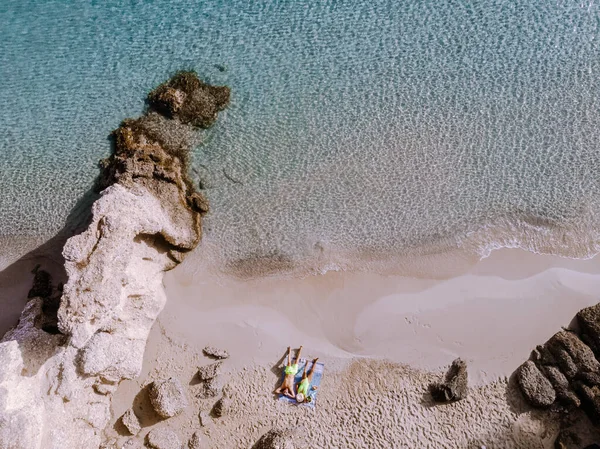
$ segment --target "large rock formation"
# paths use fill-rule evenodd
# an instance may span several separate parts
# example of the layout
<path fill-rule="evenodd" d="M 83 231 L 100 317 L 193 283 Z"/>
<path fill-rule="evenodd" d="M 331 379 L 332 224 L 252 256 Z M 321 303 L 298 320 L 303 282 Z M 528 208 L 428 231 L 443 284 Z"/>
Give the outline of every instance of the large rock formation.
<path fill-rule="evenodd" d="M 193 187 L 187 176 L 189 150 L 197 142 L 195 128 L 209 126 L 228 102 L 229 88 L 204 85 L 192 72 L 178 74 L 149 95 L 150 107 L 147 113 L 138 119 L 125 121 L 114 133 L 114 154 L 102 163 L 102 174 L 99 181 L 101 196 L 92 207 L 90 224 L 86 231 L 68 240 L 63 251 L 68 279 L 61 296 L 60 288 L 49 287 L 50 280 L 44 275 L 36 275 L 36 285 L 17 326 L 6 334 L 0 344 L 0 449 L 44 449 L 96 448 L 100 445 L 101 433 L 110 420 L 110 401 L 119 381 L 139 376 L 146 340 L 151 327 L 167 301 L 162 286 L 163 273 L 175 267 L 201 239 L 201 216 L 208 211 L 208 203 Z"/>
<path fill-rule="evenodd" d="M 525 362 L 516 372 L 516 377 L 523 396 L 532 406 L 540 408 L 553 407 L 558 411 L 567 414 L 578 408 L 582 409 L 595 425 L 600 425 L 600 354 L 600 304 L 579 311 L 576 316 L 579 331 L 563 330 L 555 334 L 543 345 L 537 347 L 532 353 L 530 360 Z"/>

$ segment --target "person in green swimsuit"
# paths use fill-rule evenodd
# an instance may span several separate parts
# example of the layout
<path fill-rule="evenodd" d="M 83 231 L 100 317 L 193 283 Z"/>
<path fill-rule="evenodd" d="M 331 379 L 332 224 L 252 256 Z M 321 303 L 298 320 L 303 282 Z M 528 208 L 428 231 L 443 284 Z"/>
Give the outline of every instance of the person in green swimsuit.
<path fill-rule="evenodd" d="M 288 347 L 287 355 L 288 359 L 287 364 L 285 368 L 285 376 L 283 381 L 280 387 L 275 390 L 274 394 L 283 394 L 291 398 L 295 398 L 296 396 L 294 386 L 294 380 L 296 375 L 298 371 L 298 362 L 300 358 L 303 346 L 300 346 L 295 359 L 295 361 L 292 365 L 291 356 L 291 347 Z"/>
<path fill-rule="evenodd" d="M 312 363 L 313 363 L 311 368 L 307 375 L 307 369 L 308 363 L 305 364 L 303 375 L 301 380 L 298 384 L 296 399 L 300 403 L 307 401 L 310 402 L 311 400 L 309 393 L 311 389 L 311 383 L 314 371 L 315 371 L 316 365 L 318 358 L 315 358 Z M 316 390 L 317 386 L 313 386 L 311 390 Z"/>

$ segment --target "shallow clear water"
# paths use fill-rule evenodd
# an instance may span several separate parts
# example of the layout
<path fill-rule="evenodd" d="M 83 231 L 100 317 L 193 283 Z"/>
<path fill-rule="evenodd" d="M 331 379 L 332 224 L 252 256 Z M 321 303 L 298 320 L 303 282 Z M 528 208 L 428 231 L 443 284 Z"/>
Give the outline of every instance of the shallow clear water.
<path fill-rule="evenodd" d="M 63 226 L 70 209 L 91 185 L 97 172 L 95 162 L 109 152 L 108 134 L 123 118 L 140 114 L 146 92 L 178 69 L 195 68 L 208 82 L 231 85 L 234 99 L 194 156 L 195 177 L 202 180 L 213 207 L 198 256 L 239 271 L 249 269 L 257 257 L 284 268 L 297 265 L 348 266 L 354 256 L 377 259 L 462 246 L 481 254 L 500 246 L 520 246 L 537 251 L 582 257 L 598 252 L 600 187 L 598 172 L 600 165 L 600 3 L 592 1 L 496 0 L 476 3 L 457 1 L 236 1 L 197 2 L 189 1 L 94 1 L 84 4 L 59 1 L 4 1 L 0 6 L 0 126 L 0 238 L 51 235 Z"/>

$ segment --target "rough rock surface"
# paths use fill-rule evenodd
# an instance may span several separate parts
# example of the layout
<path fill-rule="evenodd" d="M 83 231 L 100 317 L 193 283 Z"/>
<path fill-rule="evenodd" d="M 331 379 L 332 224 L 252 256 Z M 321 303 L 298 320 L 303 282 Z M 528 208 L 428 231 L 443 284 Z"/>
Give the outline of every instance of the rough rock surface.
<path fill-rule="evenodd" d="M 176 378 L 170 378 L 162 381 L 156 381 L 151 384 L 148 392 L 151 404 L 158 415 L 164 418 L 169 418 L 175 416 L 183 411 L 188 406 L 188 402 L 185 390 L 180 381 Z"/>
<path fill-rule="evenodd" d="M 228 414 L 233 407 L 232 399 L 227 395 L 223 395 L 213 406 L 212 412 L 215 417 L 222 417 Z"/>
<path fill-rule="evenodd" d="M 216 362 L 211 364 L 198 368 L 198 377 L 202 382 L 208 381 L 218 376 L 221 372 L 221 367 L 223 362 Z"/>
<path fill-rule="evenodd" d="M 556 393 L 550 381 L 546 378 L 532 361 L 527 361 L 521 365 L 517 371 L 517 378 L 522 392 L 524 396 L 531 405 L 538 407 L 547 407 L 553 404 L 556 398 Z"/>
<path fill-rule="evenodd" d="M 600 304 L 580 310 L 576 317 L 579 331 L 563 330 L 555 334 L 543 345 L 537 347 L 532 353 L 530 360 L 519 367 L 516 374 L 521 391 L 526 400 L 534 407 L 545 407 L 552 406 L 566 415 L 578 408 L 584 411 L 595 425 L 600 425 L 600 364 L 598 360 L 600 331 Z"/>
<path fill-rule="evenodd" d="M 204 410 L 201 410 L 198 415 L 199 422 L 200 426 L 205 427 L 210 427 L 213 423 L 213 421 L 211 417 L 209 412 Z"/>
<path fill-rule="evenodd" d="M 225 359 L 229 358 L 229 354 L 228 351 L 220 349 L 210 346 L 206 346 L 203 350 L 204 355 L 214 358 L 219 359 Z"/>
<path fill-rule="evenodd" d="M 149 447 L 156 449 L 182 449 L 182 444 L 177 434 L 173 431 L 169 429 L 163 428 L 158 428 L 150 431 L 147 436 L 147 443 Z"/>
<path fill-rule="evenodd" d="M 295 445 L 293 444 L 292 435 L 291 431 L 287 430 L 272 429 L 261 437 L 254 445 L 251 449 L 294 449 Z"/>
<path fill-rule="evenodd" d="M 201 440 L 200 433 L 198 432 L 194 432 L 188 442 L 188 449 L 200 449 L 201 447 Z"/>
<path fill-rule="evenodd" d="M 223 379 L 219 376 L 212 378 L 204 383 L 200 391 L 197 395 L 197 397 L 205 399 L 214 398 L 220 395 L 222 391 L 223 387 Z"/>
<path fill-rule="evenodd" d="M 446 374 L 444 382 L 431 384 L 429 388 L 433 399 L 438 402 L 447 402 L 456 401 L 465 398 L 468 393 L 468 376 L 466 363 L 460 359 L 455 359 Z"/>
<path fill-rule="evenodd" d="M 114 133 L 114 152 L 102 165 L 102 174 L 98 183 L 100 197 L 92 206 L 88 229 L 69 239 L 63 249 L 68 282 L 63 286 L 52 287 L 50 277 L 38 270 L 28 302 L 17 326 L 0 340 L 0 435 L 0 449 L 74 449 L 99 447 L 103 430 L 110 421 L 110 403 L 114 387 L 122 380 L 136 377 L 140 373 L 145 345 L 150 329 L 166 302 L 162 281 L 164 272 L 173 268 L 197 245 L 201 237 L 201 218 L 208 210 L 208 203 L 193 187 L 188 177 L 188 153 L 197 140 L 194 126 L 209 126 L 229 99 L 229 89 L 207 86 L 191 73 L 181 73 L 168 82 L 169 94 L 156 96 L 156 90 L 150 96 L 153 107 L 138 120 L 125 120 Z M 165 116 L 164 105 L 170 105 L 172 111 Z"/>
<path fill-rule="evenodd" d="M 128 409 L 121 417 L 121 421 L 123 425 L 128 431 L 132 435 L 137 435 L 141 430 L 141 426 L 140 422 L 138 418 L 135 414 L 132 409 Z"/>

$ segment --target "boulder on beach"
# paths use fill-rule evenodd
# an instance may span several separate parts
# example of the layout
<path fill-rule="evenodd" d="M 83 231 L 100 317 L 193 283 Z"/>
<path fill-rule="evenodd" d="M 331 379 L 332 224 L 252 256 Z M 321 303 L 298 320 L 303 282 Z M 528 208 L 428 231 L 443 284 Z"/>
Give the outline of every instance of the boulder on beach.
<path fill-rule="evenodd" d="M 533 361 L 527 361 L 518 368 L 516 373 L 517 379 L 522 393 L 527 401 L 534 407 L 547 407 L 553 404 L 556 398 L 556 393 L 551 383 L 542 373 Z"/>
<path fill-rule="evenodd" d="M 444 382 L 438 383 L 432 383 L 429 388 L 432 398 L 437 402 L 449 402 L 461 400 L 468 395 L 468 375 L 466 362 L 460 359 L 455 359 L 446 374 Z"/>
<path fill-rule="evenodd" d="M 183 411 L 188 405 L 187 397 L 184 389 L 180 381 L 175 378 L 169 378 L 168 380 L 156 381 L 151 384 L 149 390 L 149 395 L 150 401 L 156 413 L 163 418 L 169 418 L 177 415 Z"/>

